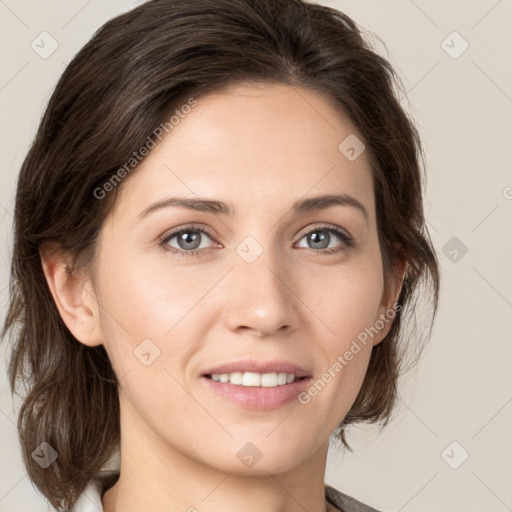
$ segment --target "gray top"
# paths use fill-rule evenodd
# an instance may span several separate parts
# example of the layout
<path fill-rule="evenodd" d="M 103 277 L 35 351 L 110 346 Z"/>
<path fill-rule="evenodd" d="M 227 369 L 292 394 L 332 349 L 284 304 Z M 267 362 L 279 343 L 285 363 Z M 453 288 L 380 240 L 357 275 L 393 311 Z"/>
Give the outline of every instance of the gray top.
<path fill-rule="evenodd" d="M 104 492 L 116 482 L 119 472 L 115 470 L 102 470 L 97 476 L 90 480 L 86 488 L 70 512 L 103 512 L 101 499 Z M 375 509 L 341 492 L 329 485 L 325 484 L 325 496 L 328 502 L 332 504 L 342 512 L 380 512 Z"/>
<path fill-rule="evenodd" d="M 359 501 L 354 498 L 349 496 L 326 484 L 325 485 L 325 495 L 328 502 L 329 502 L 343 512 L 379 512 L 379 511 Z"/>

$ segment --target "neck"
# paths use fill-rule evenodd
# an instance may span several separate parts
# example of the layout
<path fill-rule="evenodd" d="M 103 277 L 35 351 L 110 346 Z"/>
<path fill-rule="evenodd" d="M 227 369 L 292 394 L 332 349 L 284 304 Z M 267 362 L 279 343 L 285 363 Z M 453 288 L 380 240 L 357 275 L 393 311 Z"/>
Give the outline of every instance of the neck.
<path fill-rule="evenodd" d="M 120 392 L 121 418 L 120 476 L 116 484 L 105 492 L 102 499 L 104 512 L 155 512 L 163 510 L 167 512 L 194 512 L 207 510 L 211 512 L 259 512 L 263 510 L 270 512 L 325 512 L 333 508 L 327 507 L 325 499 L 324 481 L 328 442 L 323 443 L 309 458 L 290 470 L 274 474 L 261 468 L 255 475 L 238 474 L 233 470 L 222 470 L 212 465 L 208 465 L 178 449 L 153 432 L 137 415 Z"/>

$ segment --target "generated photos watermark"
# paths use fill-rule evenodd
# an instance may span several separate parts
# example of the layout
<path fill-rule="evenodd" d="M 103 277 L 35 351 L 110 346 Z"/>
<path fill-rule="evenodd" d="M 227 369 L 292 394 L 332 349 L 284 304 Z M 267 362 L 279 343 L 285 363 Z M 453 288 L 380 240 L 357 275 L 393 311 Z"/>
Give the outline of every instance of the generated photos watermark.
<path fill-rule="evenodd" d="M 311 398 L 317 396 L 319 392 L 323 390 L 326 386 L 362 349 L 361 344 L 365 346 L 367 345 L 369 337 L 373 338 L 378 332 L 384 328 L 386 324 L 394 319 L 397 313 L 403 307 L 395 302 L 392 307 L 387 310 L 372 326 L 359 333 L 356 340 L 353 340 L 349 349 L 345 351 L 343 355 L 339 354 L 336 360 L 307 390 L 300 393 L 297 400 L 304 405 L 308 404 L 311 400 Z"/>
<path fill-rule="evenodd" d="M 196 106 L 197 102 L 194 98 L 190 98 L 180 108 L 175 110 L 172 116 L 166 122 L 159 125 L 146 140 L 143 146 L 140 147 L 138 151 L 134 151 L 132 155 L 102 186 L 95 188 L 93 194 L 95 198 L 100 200 L 105 198 L 108 192 L 112 191 L 121 181 L 127 175 L 131 172 L 136 165 L 142 161 L 157 144 L 156 138 L 161 141 L 164 135 L 170 133 L 186 115 L 190 113 L 192 108 Z"/>

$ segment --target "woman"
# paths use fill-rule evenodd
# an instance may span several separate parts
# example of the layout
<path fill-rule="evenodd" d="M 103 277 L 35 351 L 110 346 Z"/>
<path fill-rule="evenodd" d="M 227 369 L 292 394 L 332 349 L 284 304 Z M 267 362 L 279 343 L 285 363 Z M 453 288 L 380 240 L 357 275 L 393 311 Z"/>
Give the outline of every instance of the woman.
<path fill-rule="evenodd" d="M 422 202 L 421 145 L 417 131 L 395 96 L 396 77 L 390 64 L 372 50 L 351 18 L 333 9 L 299 0 L 153 0 L 106 23 L 73 59 L 57 85 L 20 173 L 17 187 L 10 304 L 2 336 L 12 331 L 14 344 L 9 370 L 12 392 L 18 379 L 29 387 L 18 416 L 24 463 L 31 480 L 57 510 L 120 512 L 169 510 L 365 511 L 376 510 L 323 482 L 330 435 L 350 449 L 345 435 L 348 425 L 362 421 L 386 424 L 397 398 L 397 380 L 408 350 L 419 343 L 420 336 L 404 336 L 404 321 L 412 317 L 420 283 L 428 283 L 435 316 L 439 284 L 438 262 L 425 225 Z M 108 470 L 107 462 L 118 454 L 120 466 Z"/>

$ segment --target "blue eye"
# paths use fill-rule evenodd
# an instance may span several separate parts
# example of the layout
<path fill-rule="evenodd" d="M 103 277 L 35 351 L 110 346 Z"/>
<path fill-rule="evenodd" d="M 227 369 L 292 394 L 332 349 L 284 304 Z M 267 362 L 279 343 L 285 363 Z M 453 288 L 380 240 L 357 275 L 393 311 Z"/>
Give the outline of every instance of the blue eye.
<path fill-rule="evenodd" d="M 200 228 L 193 226 L 184 226 L 179 229 L 163 236 L 158 244 L 179 257 L 186 257 L 200 255 L 205 253 L 207 248 L 203 243 L 205 237 L 211 240 L 216 240 L 205 228 Z M 301 240 L 306 239 L 307 243 L 313 245 L 313 247 L 305 247 L 318 255 L 328 255 L 340 252 L 355 247 L 355 242 L 353 238 L 345 232 L 335 226 L 327 225 L 315 227 L 302 236 Z M 338 238 L 341 242 L 334 246 L 330 245 L 333 238 L 334 234 L 334 239 Z M 169 243 L 175 238 L 177 246 Z"/>
<path fill-rule="evenodd" d="M 320 254 L 327 255 L 339 252 L 346 249 L 354 247 L 355 245 L 354 239 L 346 233 L 338 228 L 327 225 L 316 227 L 306 233 L 301 239 L 306 238 L 308 244 L 316 244 L 316 247 L 312 247 L 312 249 L 320 249 L 320 251 L 314 251 Z M 329 245 L 333 237 L 329 233 L 333 234 L 342 241 L 340 248 L 340 244 L 333 247 Z"/>
<path fill-rule="evenodd" d="M 179 256 L 190 256 L 197 255 L 200 251 L 197 249 L 203 249 L 202 240 L 205 236 L 212 238 L 210 234 L 205 229 L 194 227 L 185 227 L 166 235 L 161 240 L 159 244 L 163 246 L 166 245 L 172 247 L 171 251 Z M 175 247 L 169 244 L 170 241 L 175 238 L 176 238 L 179 247 Z"/>

